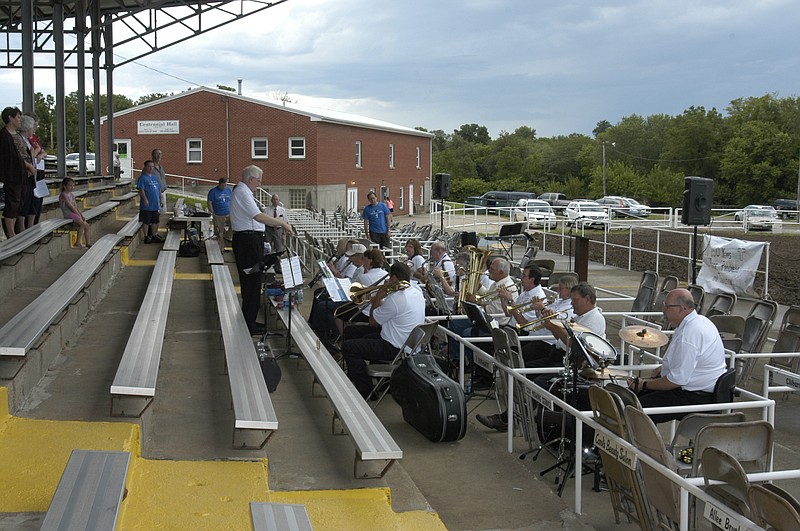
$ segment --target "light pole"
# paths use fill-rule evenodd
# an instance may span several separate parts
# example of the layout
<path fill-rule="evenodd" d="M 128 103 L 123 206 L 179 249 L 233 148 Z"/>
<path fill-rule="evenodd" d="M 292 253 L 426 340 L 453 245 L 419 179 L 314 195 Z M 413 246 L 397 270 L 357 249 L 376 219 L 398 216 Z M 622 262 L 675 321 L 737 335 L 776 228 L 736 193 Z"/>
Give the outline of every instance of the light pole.
<path fill-rule="evenodd" d="M 606 184 L 607 180 L 606 159 L 606 145 L 609 144 L 613 147 L 616 142 L 602 141 L 602 167 L 603 189 L 603 196 L 607 196 Z"/>

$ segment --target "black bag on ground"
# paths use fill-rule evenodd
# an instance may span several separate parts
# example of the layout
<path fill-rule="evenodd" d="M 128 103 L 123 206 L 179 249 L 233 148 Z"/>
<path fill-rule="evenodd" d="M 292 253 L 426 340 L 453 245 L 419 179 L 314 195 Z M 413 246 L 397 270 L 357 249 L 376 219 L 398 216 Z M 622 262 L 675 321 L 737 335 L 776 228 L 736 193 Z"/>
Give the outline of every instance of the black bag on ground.
<path fill-rule="evenodd" d="M 263 342 L 255 342 L 256 353 L 257 352 L 262 373 L 269 393 L 275 392 L 282 376 L 282 373 L 276 359 L 272 353 Z"/>
<path fill-rule="evenodd" d="M 390 392 L 402 409 L 404 420 L 433 442 L 456 441 L 464 437 L 466 430 L 466 400 L 462 388 L 442 371 L 433 356 L 429 354 L 419 354 L 405 357 L 394 371 L 391 377 Z"/>
<path fill-rule="evenodd" d="M 194 227 L 190 227 L 187 231 L 187 238 L 179 244 L 178 256 L 183 257 L 196 257 L 200 255 L 201 249 L 201 245 L 197 229 Z"/>

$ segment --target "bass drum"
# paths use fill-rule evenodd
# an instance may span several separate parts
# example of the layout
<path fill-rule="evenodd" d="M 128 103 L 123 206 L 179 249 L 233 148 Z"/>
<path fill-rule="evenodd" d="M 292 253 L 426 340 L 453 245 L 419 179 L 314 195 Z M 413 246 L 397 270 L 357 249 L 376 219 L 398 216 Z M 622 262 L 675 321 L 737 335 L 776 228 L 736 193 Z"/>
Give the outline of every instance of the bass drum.
<path fill-rule="evenodd" d="M 562 432 L 563 410 L 555 404 L 553 412 L 540 404 L 539 410 L 536 416 L 536 429 L 540 442 L 543 446 L 560 438 Z M 583 411 L 591 409 L 588 396 L 588 388 L 593 384 L 579 377 L 577 391 L 577 409 Z M 547 390 L 553 395 L 563 400 L 564 396 L 562 392 L 564 379 L 554 379 Z M 591 447 L 593 443 L 593 430 L 584 424 L 583 432 L 584 436 L 583 447 Z M 573 418 L 567 414 L 567 426 L 565 432 L 565 437 L 572 439 L 574 428 Z M 572 381 L 568 380 L 567 384 L 566 403 L 575 404 L 572 387 Z"/>

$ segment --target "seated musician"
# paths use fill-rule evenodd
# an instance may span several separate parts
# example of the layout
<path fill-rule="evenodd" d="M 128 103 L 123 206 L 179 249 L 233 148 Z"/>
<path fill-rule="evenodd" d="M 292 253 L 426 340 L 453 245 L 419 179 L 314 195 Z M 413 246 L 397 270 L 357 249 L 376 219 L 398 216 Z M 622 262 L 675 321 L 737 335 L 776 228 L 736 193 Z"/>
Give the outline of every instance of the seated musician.
<path fill-rule="evenodd" d="M 724 349 L 718 330 L 710 320 L 696 312 L 694 300 L 690 292 L 685 289 L 674 289 L 667 295 L 663 308 L 664 315 L 675 328 L 674 332 L 663 358 L 661 366 L 656 368 L 648 379 L 628 378 L 629 388 L 638 393 L 642 407 L 676 406 L 714 403 L 713 393 L 717 379 L 726 371 Z M 651 419 L 656 423 L 682 418 L 686 413 L 652 414 Z"/>
<path fill-rule="evenodd" d="M 526 367 L 530 368 L 562 366 L 569 335 L 566 329 L 553 319 L 542 321 L 544 328 L 555 337 L 555 342 L 551 344 L 544 341 L 537 341 L 527 342 L 523 347 L 522 352 Z M 575 317 L 574 322 L 590 329 L 600 337 L 605 338 L 606 322 L 601 310 L 596 304 L 596 294 L 594 288 L 586 282 L 580 282 L 570 289 L 570 296 Z M 544 310 L 544 316 L 555 315 L 555 310 Z"/>
<path fill-rule="evenodd" d="M 320 339 L 324 341 L 335 338 L 338 331 L 333 314 L 336 308 L 347 302 L 335 302 L 330 299 L 325 287 L 316 290 L 308 320 L 309 325 L 317 334 Z M 364 254 L 367 250 L 364 245 L 357 243 L 348 243 L 349 248 L 344 255 L 347 261 L 343 264 L 344 268 L 340 271 L 332 269 L 333 274 L 340 278 L 346 277 L 352 279 L 361 267 Z"/>
<path fill-rule="evenodd" d="M 357 275 L 354 279 L 354 283 L 360 284 L 366 288 L 381 283 L 388 277 L 388 273 L 382 268 L 384 260 L 384 255 L 379 249 L 369 249 L 363 255 L 361 265 L 363 272 Z M 369 323 L 370 305 L 366 304 L 359 311 L 359 305 L 361 301 L 355 301 L 353 304 L 345 303 L 353 307 L 349 310 L 336 312 L 336 325 L 339 336 L 343 337 L 344 325 L 351 322 L 360 323 Z"/>
<path fill-rule="evenodd" d="M 482 303 L 487 313 L 492 314 L 504 314 L 505 303 L 503 297 L 507 300 L 515 301 L 518 291 L 514 278 L 509 275 L 510 267 L 508 260 L 502 257 L 496 257 L 491 263 L 488 274 L 493 283 L 487 288 L 482 285 L 477 294 L 466 294 L 465 299 L 470 302 Z M 485 336 L 490 335 L 485 331 L 473 331 L 471 321 L 467 319 L 459 319 L 450 321 L 449 329 L 462 337 L 477 337 L 481 335 Z M 492 375 L 482 369 L 476 370 L 473 385 L 473 389 L 486 389 L 490 387 L 492 382 Z M 450 336 L 447 341 L 450 360 L 457 361 L 459 356 L 459 342 Z M 472 350 L 465 347 L 465 355 L 471 364 L 472 361 Z M 501 294 L 506 290 L 508 294 Z M 482 297 L 484 301 L 480 302 Z"/>
<path fill-rule="evenodd" d="M 374 384 L 367 373 L 365 360 L 380 362 L 393 361 L 413 328 L 425 321 L 425 302 L 422 292 L 418 287 L 412 286 L 400 289 L 401 282 L 411 283 L 411 269 L 400 261 L 391 265 L 389 279 L 379 289 L 372 300 L 368 327 L 349 327 L 347 331 L 348 336 L 342 346 L 342 353 L 346 362 L 348 376 L 363 397 L 367 398 Z"/>
<path fill-rule="evenodd" d="M 546 295 L 540 284 L 542 275 L 540 269 L 534 265 L 529 265 L 524 268 L 522 272 L 521 279 L 522 292 L 515 300 L 511 302 L 511 293 L 505 290 L 499 291 L 499 296 L 505 304 L 502 307 L 505 315 L 511 318 L 511 324 L 523 324 L 535 319 L 535 309 L 534 304 L 537 300 L 541 303 L 546 300 Z M 512 302 L 514 303 L 514 307 L 510 307 Z"/>
<path fill-rule="evenodd" d="M 522 322 L 517 315 L 511 314 L 519 324 L 535 321 L 540 318 L 543 310 L 547 310 L 546 314 L 560 314 L 568 319 L 574 318 L 574 313 L 572 307 L 571 290 L 577 283 L 574 277 L 567 276 L 560 278 L 557 290 L 559 298 L 547 306 L 542 302 L 534 303 L 535 311 L 528 310 L 522 313 Z M 486 416 L 478 414 L 476 418 L 480 423 L 487 427 L 503 432 L 507 430 L 507 414 L 505 410 L 498 414 Z M 543 326 L 531 325 L 522 330 L 530 336 L 543 335 L 549 337 L 533 342 L 523 342 L 523 348 L 528 345 L 541 342 L 554 347 L 557 340 L 552 335 L 550 331 Z M 560 353 L 558 362 L 560 365 L 564 353 Z M 523 277 L 523 289 L 525 286 L 525 281 Z M 539 348 L 550 348 L 543 345 Z M 518 300 L 522 299 L 523 293 Z"/>
<path fill-rule="evenodd" d="M 429 253 L 429 260 L 432 265 L 432 274 L 436 277 L 445 276 L 449 278 L 452 283 L 456 279 L 456 268 L 453 260 L 447 254 L 445 245 L 438 241 L 431 245 Z"/>
<path fill-rule="evenodd" d="M 436 278 L 443 290 L 445 295 L 452 297 L 457 296 L 460 284 L 464 277 L 470 260 L 469 254 L 465 253 L 459 253 L 454 260 L 453 272 L 445 275 L 442 269 L 438 267 L 434 268 L 431 274 Z M 449 271 L 446 267 L 444 271 Z"/>
<path fill-rule="evenodd" d="M 425 256 L 419 240 L 413 238 L 408 240 L 405 245 L 405 251 L 408 258 L 408 264 L 412 271 L 412 277 L 419 280 L 424 281 L 422 277 L 424 273 L 423 267 L 426 262 Z"/>
<path fill-rule="evenodd" d="M 359 242 L 346 238 L 341 238 L 337 244 L 337 249 L 336 256 L 332 257 L 333 263 L 331 269 L 334 274 L 343 274 L 347 268 L 351 263 L 347 253 L 352 250 L 352 246 Z M 364 250 L 366 250 L 365 246 Z"/>

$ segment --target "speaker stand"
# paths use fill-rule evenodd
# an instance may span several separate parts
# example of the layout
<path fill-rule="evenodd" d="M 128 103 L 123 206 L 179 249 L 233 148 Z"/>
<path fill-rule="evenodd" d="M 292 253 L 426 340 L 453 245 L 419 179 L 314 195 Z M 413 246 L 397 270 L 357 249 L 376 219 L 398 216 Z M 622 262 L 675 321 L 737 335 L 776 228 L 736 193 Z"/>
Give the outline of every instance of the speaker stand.
<path fill-rule="evenodd" d="M 692 252 L 692 261 L 691 259 L 692 267 L 692 283 L 695 284 L 697 283 L 697 266 L 696 268 L 697 260 L 697 252 L 698 254 L 697 245 L 697 239 L 698 233 L 697 226 L 695 224 L 693 233 Z"/>
<path fill-rule="evenodd" d="M 445 203 L 444 198 L 440 198 L 440 233 L 444 234 L 444 213 Z"/>

